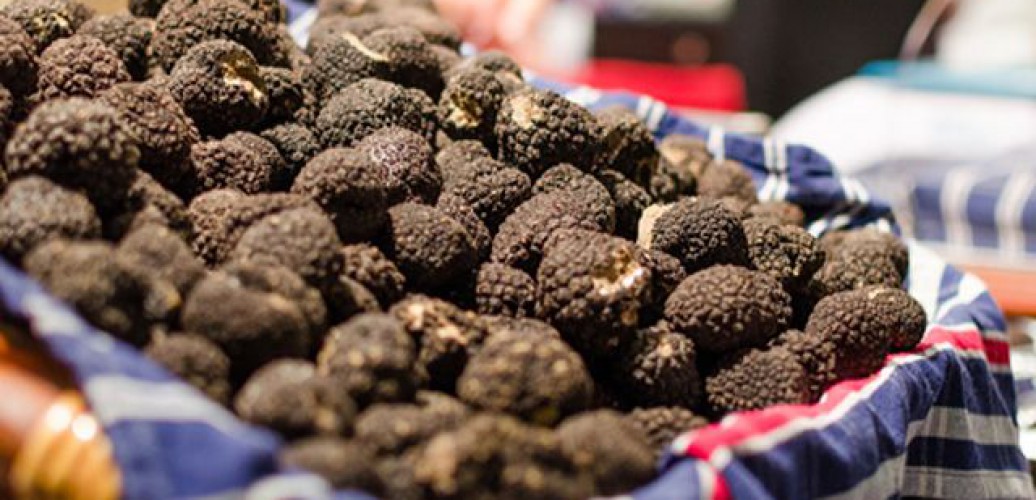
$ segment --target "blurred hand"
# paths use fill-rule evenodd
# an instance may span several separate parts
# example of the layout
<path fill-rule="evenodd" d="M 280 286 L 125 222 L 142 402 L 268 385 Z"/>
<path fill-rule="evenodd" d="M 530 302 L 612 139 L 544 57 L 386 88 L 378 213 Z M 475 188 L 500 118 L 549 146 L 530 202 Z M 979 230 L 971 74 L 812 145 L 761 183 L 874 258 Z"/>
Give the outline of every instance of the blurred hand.
<path fill-rule="evenodd" d="M 531 43 L 531 37 L 546 9 L 555 0 L 434 0 L 442 15 L 458 25 L 467 40 L 481 48 L 499 48 L 513 54 L 523 52 L 527 49 L 523 44 Z"/>

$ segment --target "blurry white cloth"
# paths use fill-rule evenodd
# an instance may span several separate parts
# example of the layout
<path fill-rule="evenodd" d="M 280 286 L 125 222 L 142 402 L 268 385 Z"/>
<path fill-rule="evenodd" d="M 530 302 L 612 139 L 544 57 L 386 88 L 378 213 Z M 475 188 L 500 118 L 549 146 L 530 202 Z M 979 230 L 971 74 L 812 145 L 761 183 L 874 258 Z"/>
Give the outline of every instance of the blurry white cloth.
<path fill-rule="evenodd" d="M 962 0 L 956 14 L 944 28 L 938 40 L 937 58 L 941 64 L 956 70 L 980 70 L 996 68 L 1027 66 L 1036 66 L 1036 0 Z"/>

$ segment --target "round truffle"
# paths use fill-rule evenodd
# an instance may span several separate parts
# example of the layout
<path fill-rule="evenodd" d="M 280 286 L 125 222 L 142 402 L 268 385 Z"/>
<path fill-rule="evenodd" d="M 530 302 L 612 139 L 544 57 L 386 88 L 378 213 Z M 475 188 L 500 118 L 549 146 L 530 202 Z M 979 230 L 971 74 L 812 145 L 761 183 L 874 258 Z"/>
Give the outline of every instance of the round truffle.
<path fill-rule="evenodd" d="M 336 279 L 341 271 L 341 257 L 338 253 L 341 245 L 334 226 L 324 212 L 311 208 L 298 208 L 269 215 L 252 225 L 242 234 L 230 256 L 231 261 L 251 262 L 261 266 L 282 266 L 292 270 L 315 288 L 324 289 L 332 280 Z"/>
<path fill-rule="evenodd" d="M 592 231 L 607 231 L 608 228 L 602 227 L 585 202 L 570 192 L 559 191 L 534 196 L 517 207 L 500 226 L 494 238 L 491 256 L 492 261 L 505 264 L 531 272 L 537 269 L 547 241 L 559 230 L 572 229 L 582 229 Z"/>
<path fill-rule="evenodd" d="M 657 457 L 661 456 L 677 437 L 685 433 L 708 425 L 708 421 L 704 418 L 685 408 L 679 407 L 636 408 L 626 416 L 627 421 L 638 428 L 646 437 Z"/>
<path fill-rule="evenodd" d="M 348 395 L 340 390 L 331 378 L 318 374 L 315 366 L 308 361 L 283 359 L 265 365 L 252 375 L 235 397 L 234 408 L 237 414 L 246 421 L 270 428 L 289 438 L 294 438 L 318 435 L 340 435 L 350 432 L 356 416 L 355 405 Z"/>
<path fill-rule="evenodd" d="M 568 418 L 558 427 L 557 432 L 562 448 L 572 459 L 579 468 L 588 471 L 594 482 L 596 495 L 610 496 L 629 492 L 649 482 L 656 474 L 654 453 L 645 436 L 618 413 L 610 410 L 596 410 Z"/>
<path fill-rule="evenodd" d="M 405 88 L 396 84 L 374 79 L 364 79 L 347 87 L 333 96 L 322 109 L 317 117 L 315 130 L 325 147 L 350 147 L 380 129 L 396 126 L 415 132 L 430 142 L 434 139 L 435 127 L 435 106 L 429 97 L 419 90 Z"/>
<path fill-rule="evenodd" d="M 406 279 L 393 262 L 386 257 L 376 246 L 365 243 L 342 246 L 340 250 L 344 275 L 358 282 L 376 296 L 379 303 L 384 307 L 388 307 L 402 298 L 405 291 Z"/>
<path fill-rule="evenodd" d="M 389 239 L 386 252 L 407 278 L 407 283 L 418 289 L 432 289 L 445 286 L 475 266 L 476 254 L 473 241 L 462 225 L 433 207 L 411 203 L 402 203 L 389 210 Z"/>
<path fill-rule="evenodd" d="M 438 103 L 438 119 L 444 131 L 454 140 L 478 140 L 495 148 L 495 138 L 494 131 L 499 110 L 506 95 L 505 87 L 492 72 L 477 68 L 461 68 L 450 75 Z"/>
<path fill-rule="evenodd" d="M 587 210 L 594 215 L 598 224 L 609 232 L 615 227 L 616 207 L 607 188 L 593 177 L 568 164 L 560 164 L 545 171 L 536 181 L 532 189 L 533 194 L 537 194 L 563 191 L 571 193 L 587 204 Z"/>
<path fill-rule="evenodd" d="M 156 335 L 144 350 L 145 355 L 194 387 L 210 398 L 222 405 L 229 404 L 231 389 L 229 382 L 229 373 L 230 361 L 217 345 L 202 336 L 191 334 L 178 334 L 169 336 Z"/>
<path fill-rule="evenodd" d="M 278 42 L 278 35 L 274 24 L 267 23 L 263 12 L 236 0 L 170 0 L 158 14 L 155 23 L 151 51 L 157 63 L 166 71 L 173 71 L 175 65 L 195 47 L 210 41 L 222 40 L 238 44 L 262 65 L 285 66 L 288 61 Z"/>
<path fill-rule="evenodd" d="M 37 103 L 59 98 L 78 97 L 94 98 L 105 90 L 118 83 L 130 81 L 131 78 L 118 54 L 99 39 L 92 36 L 81 35 L 74 36 L 56 41 L 43 51 L 39 59 L 37 91 L 32 98 Z"/>
<path fill-rule="evenodd" d="M 291 189 L 292 193 L 304 195 L 312 199 L 330 215 L 343 241 L 352 242 L 368 240 L 378 233 L 388 220 L 387 211 L 391 192 L 396 189 L 394 179 L 384 165 L 372 161 L 369 156 L 354 149 L 331 148 L 320 153 L 303 168 L 296 178 Z"/>
<path fill-rule="evenodd" d="M 772 219 L 753 218 L 743 222 L 743 226 L 748 246 L 748 254 L 754 268 L 770 275 L 779 281 L 788 290 L 805 290 L 811 278 L 824 263 L 825 255 L 816 239 L 803 229 L 796 226 L 778 224 Z"/>
<path fill-rule="evenodd" d="M 736 356 L 706 380 L 706 394 L 711 408 L 718 413 L 753 410 L 757 410 L 780 404 L 799 404 L 811 402 L 809 378 L 807 372 L 797 361 L 795 356 L 785 348 L 776 347 L 765 350 L 752 349 L 740 356 Z"/>
<path fill-rule="evenodd" d="M 318 356 L 319 372 L 334 379 L 339 390 L 349 394 L 362 409 L 376 402 L 405 402 L 413 400 L 416 390 L 417 380 L 412 369 L 416 359 L 416 347 L 410 336 L 394 318 L 388 315 L 367 313 L 358 315 L 347 322 L 331 329 Z"/>
<path fill-rule="evenodd" d="M 496 229 L 515 208 L 531 196 L 531 181 L 526 174 L 481 154 L 480 150 L 469 151 L 470 145 L 468 141 L 461 141 L 442 151 L 437 157 L 437 162 L 440 166 L 443 178 L 443 192 L 463 199 L 485 223 L 490 230 Z"/>
<path fill-rule="evenodd" d="M 101 233 L 101 223 L 92 205 L 85 196 L 65 189 L 41 177 L 29 176 L 13 181 L 0 198 L 0 254 L 14 262 L 20 262 L 23 256 L 38 245 L 52 239 L 62 238 L 71 240 L 99 238 Z"/>
<path fill-rule="evenodd" d="M 0 10 L 0 84 L 10 90 L 13 95 L 22 98 L 32 93 L 36 89 L 38 64 L 36 43 L 16 20 L 7 16 L 4 10 Z"/>
<path fill-rule="evenodd" d="M 639 330 L 630 347 L 621 352 L 613 370 L 609 370 L 622 399 L 637 407 L 666 406 L 677 406 L 694 409 L 700 401 L 702 391 L 700 378 L 696 365 L 697 354 L 692 340 L 673 331 L 666 323 L 662 322 L 651 327 Z"/>
<path fill-rule="evenodd" d="M 585 170 L 593 169 L 600 147 L 600 129 L 594 117 L 585 109 L 553 92 L 529 89 L 511 94 L 504 100 L 497 118 L 495 132 L 499 149 L 498 155 L 500 159 L 517 167 L 535 177 L 551 166 L 561 163 L 569 163 Z"/>
<path fill-rule="evenodd" d="M 93 14 L 92 10 L 84 4 L 70 0 L 22 0 L 8 3 L 0 10 L 1 14 L 17 22 L 33 39 L 37 50 L 41 52 L 58 39 L 72 36 Z"/>
<path fill-rule="evenodd" d="M 476 280 L 475 298 L 479 314 L 500 315 L 515 317 L 524 317 L 532 315 L 536 298 L 535 294 L 536 284 L 532 277 L 520 270 L 502 264 L 492 263 L 486 263 L 480 267 Z"/>
<path fill-rule="evenodd" d="M 638 185 L 647 185 L 656 172 L 660 157 L 652 133 L 636 114 L 621 106 L 615 106 L 604 109 L 595 115 L 601 127 L 601 154 L 598 160 L 602 168 L 614 169 Z"/>
<path fill-rule="evenodd" d="M 128 72 L 133 79 L 139 81 L 146 79 L 149 66 L 148 49 L 152 36 L 152 27 L 149 21 L 127 14 L 117 14 L 113 15 L 97 15 L 82 25 L 76 34 L 93 36 L 101 41 L 119 56 Z"/>
<path fill-rule="evenodd" d="M 385 486 L 375 467 L 375 457 L 368 447 L 353 441 L 347 441 L 336 437 L 323 436 L 304 439 L 294 442 L 280 453 L 279 460 L 282 464 L 312 472 L 322 477 L 335 489 L 355 489 L 379 496 L 383 493 Z"/>
<path fill-rule="evenodd" d="M 401 187 L 401 191 L 392 195 L 394 201 L 406 201 L 429 204 L 434 204 L 438 198 L 442 185 L 442 175 L 434 161 L 432 148 L 420 134 L 400 127 L 391 127 L 376 131 L 359 142 L 356 147 L 360 152 L 366 154 L 372 162 L 381 166 L 397 179 Z"/>
<path fill-rule="evenodd" d="M 677 202 L 658 217 L 651 231 L 650 248 L 660 250 L 679 258 L 688 272 L 695 272 L 717 264 L 749 265 L 749 261 L 745 234 L 739 218 L 719 202 L 702 199 L 685 198 Z"/>

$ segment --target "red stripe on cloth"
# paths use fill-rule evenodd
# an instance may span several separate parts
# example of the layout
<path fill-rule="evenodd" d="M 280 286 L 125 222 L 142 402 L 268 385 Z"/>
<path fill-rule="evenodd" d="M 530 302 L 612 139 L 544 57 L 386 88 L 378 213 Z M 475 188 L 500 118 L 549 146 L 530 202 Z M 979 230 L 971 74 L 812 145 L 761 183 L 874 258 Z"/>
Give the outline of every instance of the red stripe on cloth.
<path fill-rule="evenodd" d="M 1007 342 L 983 336 L 978 329 L 958 330 L 948 329 L 937 326 L 933 326 L 927 333 L 915 352 L 921 352 L 937 344 L 949 344 L 962 351 L 974 351 L 983 352 L 990 365 L 999 366 L 1009 366 L 1009 343 Z"/>

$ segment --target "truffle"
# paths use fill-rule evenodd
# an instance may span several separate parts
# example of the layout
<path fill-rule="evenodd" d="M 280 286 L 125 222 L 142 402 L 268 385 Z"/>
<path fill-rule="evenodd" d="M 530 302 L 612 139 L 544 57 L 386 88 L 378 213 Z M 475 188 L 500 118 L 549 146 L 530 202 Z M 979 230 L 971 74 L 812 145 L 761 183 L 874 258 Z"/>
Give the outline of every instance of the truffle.
<path fill-rule="evenodd" d="M 130 81 L 131 78 L 118 54 L 94 36 L 75 35 L 56 41 L 44 50 L 39 59 L 37 91 L 31 98 L 37 103 L 59 98 L 78 97 L 94 98 L 105 90 L 118 83 Z"/>
<path fill-rule="evenodd" d="M 398 180 L 401 190 L 392 196 L 394 200 L 431 204 L 436 203 L 442 187 L 442 175 L 434 161 L 432 148 L 420 134 L 400 127 L 391 127 L 376 131 L 359 142 L 356 147 L 360 152 L 366 154 L 372 162 L 385 168 L 391 176 Z"/>
<path fill-rule="evenodd" d="M 708 425 L 708 421 L 704 418 L 685 408 L 677 407 L 636 408 L 625 417 L 629 423 L 638 428 L 647 439 L 652 449 L 656 451 L 656 457 L 660 457 L 677 437 L 685 433 Z"/>
<path fill-rule="evenodd" d="M 630 423 L 619 413 L 609 410 L 596 410 L 571 417 L 562 422 L 556 431 L 563 450 L 579 468 L 587 471 L 593 479 L 595 487 L 595 496 L 610 496 L 629 492 L 647 483 L 656 475 L 654 451 L 640 429 Z"/>
<path fill-rule="evenodd" d="M 101 211 L 120 201 L 135 178 L 139 154 L 135 137 L 114 109 L 102 103 L 79 98 L 49 101 L 37 107 L 17 129 L 7 144 L 4 157 L 4 164 L 10 177 L 37 174 L 70 188 L 82 189 Z"/>
<path fill-rule="evenodd" d="M 146 173 L 138 170 L 124 198 L 117 205 L 110 208 L 103 229 L 106 238 L 117 240 L 135 229 L 152 224 L 164 226 L 186 237 L 190 231 L 190 223 L 186 207 L 178 197 L 164 188 Z"/>
<path fill-rule="evenodd" d="M 239 190 L 246 194 L 256 194 L 270 191 L 274 183 L 278 165 L 269 163 L 267 156 L 244 141 L 228 136 L 227 138 L 196 143 L 191 149 L 190 159 L 192 171 L 192 191 L 199 194 L 210 190 L 229 188 Z M 271 144 L 265 143 L 268 147 L 274 148 Z"/>
<path fill-rule="evenodd" d="M 380 129 L 397 126 L 419 134 L 430 142 L 434 139 L 435 127 L 435 106 L 429 97 L 419 90 L 405 88 L 392 83 L 371 79 L 365 79 L 351 85 L 333 96 L 322 109 L 317 117 L 315 130 L 325 147 L 350 147 Z"/>
<path fill-rule="evenodd" d="M 537 272 L 536 308 L 537 316 L 546 320 L 561 331 L 569 342 L 586 356 L 603 357 L 625 347 L 638 325 L 642 308 L 649 303 L 653 276 L 651 270 L 641 264 L 638 258 L 641 251 L 634 243 L 609 235 L 585 231 L 564 231 L 557 233 L 555 240 L 547 249 Z"/>
<path fill-rule="evenodd" d="M 22 98 L 32 93 L 36 89 L 38 64 L 36 43 L 16 20 L 5 15 L 4 11 L 0 9 L 0 86 L 6 87 L 15 97 Z M 24 2 L 28 4 L 33 4 L 38 2 Z"/>
<path fill-rule="evenodd" d="M 415 29 L 431 44 L 444 46 L 456 50 L 460 49 L 462 41 L 461 33 L 453 23 L 435 13 L 435 7 L 430 0 L 380 0 L 381 10 L 385 25 L 391 26 L 401 25 Z"/>
<path fill-rule="evenodd" d="M 634 241 L 638 233 L 638 227 L 642 212 L 651 204 L 652 199 L 648 192 L 616 171 L 605 168 L 598 177 L 601 184 L 605 186 L 615 205 L 615 234 Z"/>
<path fill-rule="evenodd" d="M 229 404 L 231 388 L 229 382 L 229 373 L 230 361 L 219 347 L 204 337 L 194 334 L 179 334 L 169 336 L 155 335 L 144 351 L 146 356 L 185 381 L 221 405 Z"/>
<path fill-rule="evenodd" d="M 811 401 L 809 377 L 806 371 L 798 362 L 792 353 L 780 346 L 765 350 L 751 349 L 741 356 L 736 356 L 706 380 L 706 394 L 711 408 L 718 413 L 753 410 L 757 410 L 780 404 L 803 404 Z"/>
<path fill-rule="evenodd" d="M 791 298 L 775 279 L 764 273 L 734 266 L 715 266 L 694 274 L 685 279 L 669 297 L 665 305 L 665 318 L 675 330 L 692 338 L 699 348 L 712 352 L 729 351 L 735 349 L 760 345 L 785 330 L 791 318 Z"/>
<path fill-rule="evenodd" d="M 559 191 L 566 191 L 573 194 L 587 205 L 587 210 L 595 216 L 597 224 L 608 232 L 615 228 L 616 209 L 614 202 L 605 186 L 591 176 L 568 164 L 559 164 L 545 171 L 536 181 L 532 188 L 533 194 L 549 193 Z"/>
<path fill-rule="evenodd" d="M 182 237 L 165 227 L 158 225 L 147 225 L 129 233 L 117 246 L 117 255 L 123 264 L 139 273 L 157 280 L 163 280 L 171 284 L 182 296 L 186 296 L 191 289 L 205 274 L 204 264 L 193 253 Z"/>
<path fill-rule="evenodd" d="M 171 0 L 159 13 L 155 22 L 151 47 L 152 54 L 158 64 L 166 71 L 174 71 L 174 66 L 196 46 L 216 40 L 232 43 L 241 47 L 261 65 L 283 66 L 287 64 L 286 55 L 279 48 L 277 33 L 273 26 L 266 21 L 264 13 L 236 0 Z M 258 74 L 245 77 L 250 80 Z M 235 63 L 224 61 L 228 66 Z M 200 128 L 207 128 L 199 123 Z"/>
<path fill-rule="evenodd" d="M 13 181 L 0 198 L 0 253 L 15 263 L 20 262 L 23 256 L 38 245 L 52 239 L 91 239 L 101 237 L 101 223 L 90 201 L 81 194 L 67 190 L 41 177 L 29 176 Z"/>
<path fill-rule="evenodd" d="M 824 266 L 816 273 L 814 287 L 824 294 L 853 290 L 872 285 L 881 285 L 897 288 L 901 286 L 906 275 L 909 259 L 906 246 L 893 235 L 869 229 L 834 234 L 821 238 L 821 245 L 826 249 L 827 259 Z"/>
<path fill-rule="evenodd" d="M 491 250 L 492 242 L 492 235 L 485 224 L 466 201 L 451 193 L 447 193 L 440 196 L 436 204 L 436 208 L 462 225 L 472 240 L 476 253 L 477 260 L 481 262 L 487 259 Z"/>
<path fill-rule="evenodd" d="M 545 246 L 547 242 L 555 232 L 565 229 L 583 229 L 593 231 L 606 231 L 607 228 L 600 226 L 586 203 L 570 192 L 558 192 L 536 195 L 517 207 L 500 226 L 494 238 L 491 261 L 502 263 L 531 272 L 537 268 Z"/>
<path fill-rule="evenodd" d="M 665 303 L 671 293 L 686 279 L 687 275 L 680 262 L 677 258 L 658 250 L 649 249 L 638 254 L 638 262 L 651 271 L 653 278 L 651 284 L 651 301 L 648 319 L 662 318 Z"/>
<path fill-rule="evenodd" d="M 779 224 L 802 227 L 805 222 L 805 215 L 803 211 L 799 206 L 787 201 L 779 200 L 771 200 L 758 203 L 749 207 L 748 212 L 749 217 L 760 219 L 767 219 Z"/>
<path fill-rule="evenodd" d="M 749 261 L 745 234 L 739 218 L 719 202 L 703 199 L 686 198 L 677 202 L 658 217 L 652 228 L 649 247 L 668 253 L 680 259 L 687 271 L 691 273 L 719 264 L 748 265 Z"/>
<path fill-rule="evenodd" d="M 388 315 L 368 313 L 358 315 L 347 322 L 331 329 L 318 356 L 319 371 L 335 380 L 340 391 L 347 392 L 362 409 L 374 403 L 404 402 L 413 401 L 418 381 L 412 368 L 416 359 L 416 347 L 410 336 L 395 319 Z"/>
<path fill-rule="evenodd" d="M 601 168 L 614 169 L 638 185 L 647 185 L 655 174 L 659 161 L 659 153 L 655 146 L 654 137 L 645 124 L 632 111 L 620 106 L 613 106 L 600 111 L 596 115 L 602 133 L 601 144 L 602 142 L 601 154 L 598 159 Z"/>
<path fill-rule="evenodd" d="M 504 100 L 497 118 L 495 132 L 499 149 L 498 157 L 535 177 L 551 166 L 561 163 L 568 163 L 589 171 L 594 166 L 600 147 L 600 130 L 594 117 L 585 109 L 553 92 L 529 89 L 513 93 Z"/>
<path fill-rule="evenodd" d="M 351 18 L 344 18 L 342 26 L 326 24 L 335 20 L 330 18 L 322 21 L 317 21 L 312 30 L 308 49 L 311 56 L 311 63 L 303 69 L 302 78 L 306 87 L 320 103 L 326 103 L 335 95 L 355 83 L 367 78 L 386 79 L 389 73 L 389 61 L 387 56 L 376 51 L 366 45 L 361 36 L 349 28 L 358 20 Z M 328 33 L 321 33 L 321 22 Z"/>
<path fill-rule="evenodd" d="M 462 67 L 450 75 L 439 101 L 438 110 L 438 118 L 443 130 L 454 140 L 476 140 L 495 148 L 494 130 L 498 113 L 506 94 L 505 88 L 494 74 L 483 69 Z"/>
<path fill-rule="evenodd" d="M 751 175 L 741 164 L 732 160 L 728 160 L 721 162 L 713 162 L 707 166 L 698 178 L 697 187 L 697 195 L 714 199 L 726 199 L 731 207 L 737 208 L 739 212 L 745 211 L 750 206 L 758 202 L 755 185 Z"/>
<path fill-rule="evenodd" d="M 295 178 L 305 165 L 324 149 L 315 136 L 307 127 L 293 123 L 286 123 L 265 130 L 260 133 L 261 137 L 271 143 L 278 151 L 286 166 L 282 176 L 275 178 L 273 187 L 277 190 L 289 190 Z"/>
<path fill-rule="evenodd" d="M 168 87 L 173 96 L 204 134 L 218 136 L 237 130 L 248 129 L 258 124 L 264 117 L 269 105 L 269 98 L 255 58 L 243 45 L 226 40 L 215 40 L 195 45 L 180 58 L 170 72 Z M 235 4 L 237 0 L 214 0 L 231 5 Z"/>
<path fill-rule="evenodd" d="M 520 317 L 532 316 L 534 307 L 536 283 L 531 276 L 520 270 L 502 264 L 492 263 L 486 263 L 481 266 L 476 279 L 475 300 L 480 314 Z"/>
<path fill-rule="evenodd" d="M 278 193 L 248 196 L 236 190 L 222 189 L 207 192 L 195 198 L 187 209 L 192 227 L 192 249 L 210 265 L 215 265 L 223 262 L 236 245 L 242 233 L 254 223 L 269 215 L 283 211 L 303 207 L 318 207 L 309 198 L 298 195 Z"/>
<path fill-rule="evenodd" d="M 403 86 L 422 90 L 431 98 L 437 100 L 444 86 L 437 58 L 430 49 L 430 45 L 419 31 L 411 27 L 403 25 L 397 25 L 393 27 L 380 29 L 371 33 L 363 39 L 365 45 L 374 52 L 381 55 L 387 62 L 387 79 Z"/>
<path fill-rule="evenodd" d="M 118 55 L 129 74 L 134 80 L 141 81 L 146 79 L 149 65 L 148 50 L 152 35 L 152 27 L 148 21 L 128 14 L 118 14 L 114 15 L 98 15 L 88 21 L 77 31 L 77 35 L 89 35 L 97 38 Z"/>
<path fill-rule="evenodd" d="M 291 192 L 309 197 L 328 213 L 335 224 L 342 239 L 347 242 L 368 240 L 377 234 L 388 220 L 387 210 L 392 190 L 394 179 L 386 167 L 371 160 L 368 155 L 353 149 L 332 148 L 320 153 L 301 170 L 292 185 Z"/>
<path fill-rule="evenodd" d="M 413 447 L 425 443 L 440 432 L 452 430 L 459 426 L 465 415 L 453 416 L 432 413 L 415 404 L 377 404 L 371 406 L 360 415 L 356 423 L 356 439 L 372 448 L 378 455 L 389 456 L 397 456 L 404 453 Z"/>
<path fill-rule="evenodd" d="M 698 179 L 709 165 L 713 163 L 713 158 L 709 151 L 706 143 L 701 138 L 679 134 L 669 134 L 658 144 L 658 150 L 665 161 L 660 164 L 662 173 L 669 176 L 675 183 L 678 192 L 684 194 L 692 194 Z"/>
<path fill-rule="evenodd" d="M 386 257 L 376 246 L 365 243 L 342 246 L 340 250 L 344 275 L 358 282 L 376 296 L 379 303 L 386 308 L 401 299 L 405 291 L 406 279 L 393 262 Z"/>
<path fill-rule="evenodd" d="M 297 113 L 305 104 L 304 87 L 301 77 L 292 70 L 285 68 L 264 66 L 260 68 L 259 73 L 267 93 L 269 104 L 264 121 L 269 124 L 275 124 L 292 121 Z"/>
<path fill-rule="evenodd" d="M 836 381 L 837 376 L 834 370 L 836 362 L 836 346 L 831 340 L 815 333 L 807 333 L 797 330 L 789 330 L 770 340 L 769 347 L 781 347 L 792 353 L 796 360 L 806 371 L 809 380 L 810 402 L 815 402 L 820 398 L 827 387 Z"/>
<path fill-rule="evenodd" d="M 345 321 L 358 314 L 380 312 L 382 309 L 376 296 L 362 284 L 344 275 L 340 275 L 337 279 L 324 286 L 323 292 L 332 321 L 337 323 Z"/>
<path fill-rule="evenodd" d="M 528 176 L 522 172 L 490 158 L 478 156 L 468 161 L 461 160 L 470 154 L 464 151 L 467 147 L 467 141 L 461 141 L 442 151 L 437 157 L 443 177 L 443 192 L 459 197 L 468 203 L 491 231 L 499 226 L 508 215 L 531 195 L 531 182 Z"/>
<path fill-rule="evenodd" d="M 697 355 L 693 341 L 681 334 L 674 332 L 664 321 L 653 326 L 639 330 L 629 348 L 622 351 L 612 369 L 608 370 L 620 395 L 624 401 L 639 407 L 664 406 L 677 406 L 694 409 L 700 401 L 702 389 L 696 362 Z"/>
<path fill-rule="evenodd" d="M 833 253 L 843 246 L 864 246 L 873 248 L 872 252 L 882 254 L 891 260 L 899 274 L 905 277 L 909 266 L 909 252 L 905 243 L 892 233 L 886 232 L 870 227 L 828 233 L 821 237 L 820 242 L 826 252 Z"/>
<path fill-rule="evenodd" d="M 406 277 L 409 285 L 417 289 L 432 289 L 448 285 L 477 263 L 473 239 L 460 224 L 433 207 L 411 203 L 402 203 L 388 210 L 390 219 L 386 252 Z"/>
<path fill-rule="evenodd" d="M 375 457 L 368 448 L 359 443 L 334 437 L 322 436 L 300 440 L 293 443 L 280 453 L 279 459 L 282 464 L 312 472 L 322 477 L 335 489 L 358 489 L 373 495 L 380 495 L 384 490 L 385 486 L 375 467 Z"/>
<path fill-rule="evenodd" d="M 302 207 L 269 215 L 253 224 L 243 232 L 229 258 L 234 261 L 254 263 L 263 266 L 282 266 L 292 270 L 311 285 L 319 289 L 325 289 L 331 281 L 338 277 L 341 270 L 341 257 L 338 252 L 341 245 L 334 226 L 324 213 L 316 209 Z"/>
<path fill-rule="evenodd" d="M 589 406 L 594 384 L 580 356 L 561 340 L 544 336 L 532 337 L 525 335 L 499 335 L 490 337 L 480 351 L 471 358 L 457 382 L 457 394 L 462 401 L 478 409 L 509 413 L 534 424 L 550 426 L 567 416 L 583 411 Z"/>
<path fill-rule="evenodd" d="M 234 408 L 237 414 L 246 421 L 273 429 L 289 439 L 317 435 L 342 435 L 350 432 L 356 416 L 356 406 L 347 394 L 339 390 L 333 379 L 317 373 L 316 367 L 308 361 L 283 359 L 264 365 L 251 376 L 235 397 Z"/>
<path fill-rule="evenodd" d="M 19 0 L 8 4 L 0 9 L 0 13 L 19 23 L 25 31 L 33 38 L 37 51 L 41 52 L 58 39 L 71 36 L 93 15 L 93 11 L 84 4 L 71 0 Z"/>
<path fill-rule="evenodd" d="M 795 291 L 805 290 L 811 278 L 824 263 L 825 255 L 817 241 L 801 227 L 779 224 L 773 219 L 752 218 L 742 222 L 748 245 L 748 254 L 754 268 L 770 275 L 782 283 L 786 290 Z"/>

